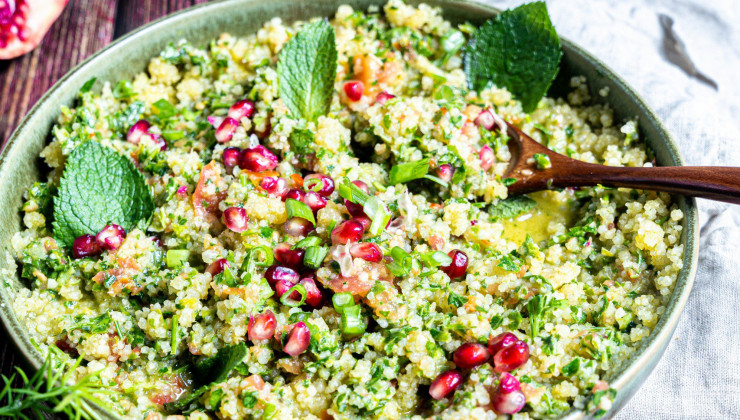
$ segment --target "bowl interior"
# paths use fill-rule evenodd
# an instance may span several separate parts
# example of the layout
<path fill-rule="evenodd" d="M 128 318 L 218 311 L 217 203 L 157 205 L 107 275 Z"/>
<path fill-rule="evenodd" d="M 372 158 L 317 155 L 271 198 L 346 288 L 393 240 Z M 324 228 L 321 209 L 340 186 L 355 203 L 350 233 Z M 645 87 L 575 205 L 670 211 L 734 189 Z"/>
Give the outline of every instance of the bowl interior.
<path fill-rule="evenodd" d="M 174 14 L 148 25 L 118 41 L 96 54 L 66 75 L 39 100 L 12 135 L 0 157 L 0 195 L 4 201 L 0 209 L 0 250 L 3 256 L 8 255 L 12 236 L 21 229 L 20 209 L 25 191 L 30 184 L 41 179 L 44 166 L 38 156 L 49 138 L 50 129 L 58 117 L 60 105 L 71 106 L 80 87 L 93 76 L 98 78 L 98 89 L 101 81 L 113 81 L 129 78 L 145 69 L 149 59 L 158 54 L 167 44 L 186 38 L 196 44 L 204 45 L 210 40 L 225 32 L 243 36 L 253 33 L 265 22 L 279 16 L 286 22 L 318 16 L 332 16 L 339 4 L 351 4 L 355 9 L 364 10 L 371 6 L 382 7 L 383 0 L 316 0 L 309 2 L 296 2 L 292 0 L 226 0 L 201 5 Z M 652 150 L 659 165 L 670 166 L 683 164 L 680 152 L 655 114 L 627 84 L 602 63 L 568 40 L 563 40 L 564 55 L 560 72 L 550 92 L 551 96 L 562 96 L 569 91 L 569 78 L 578 75 L 586 76 L 594 99 L 609 103 L 614 110 L 616 121 L 637 117 L 641 136 Z M 684 246 L 684 268 L 679 276 L 668 307 L 654 331 L 623 369 L 610 382 L 619 391 L 614 408 L 621 407 L 639 387 L 653 369 L 671 337 L 690 290 L 697 262 L 697 215 L 694 199 L 675 197 L 685 215 L 682 239 Z M 11 309 L 12 290 L 20 286 L 18 269 L 10 257 L 0 258 L 3 284 L 10 287 L 0 287 L 0 315 L 7 331 L 23 357 L 21 363 L 37 369 L 42 359 Z M 495 14 L 497 9 L 470 1 L 428 0 L 427 4 L 442 7 L 445 17 L 454 23 L 471 22 L 478 25 Z M 593 93 L 606 86 L 610 93 L 605 99 Z M 571 412 L 566 418 L 581 418 L 582 412 Z"/>

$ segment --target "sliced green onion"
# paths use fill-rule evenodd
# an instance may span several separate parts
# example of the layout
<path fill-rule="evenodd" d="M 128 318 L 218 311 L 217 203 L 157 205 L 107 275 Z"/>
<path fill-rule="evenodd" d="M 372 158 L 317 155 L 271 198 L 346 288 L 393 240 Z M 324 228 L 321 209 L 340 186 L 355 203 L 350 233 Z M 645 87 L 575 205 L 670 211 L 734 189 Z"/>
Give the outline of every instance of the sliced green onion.
<path fill-rule="evenodd" d="M 362 190 L 362 189 L 350 182 L 345 178 L 343 183 L 339 184 L 338 191 L 340 196 L 354 203 L 359 204 L 364 206 L 365 202 L 369 199 L 369 195 Z"/>
<path fill-rule="evenodd" d="M 274 261 L 273 251 L 268 246 L 260 246 L 251 249 L 242 264 L 242 269 L 248 273 L 251 273 L 255 267 L 268 267 L 272 265 Z"/>
<path fill-rule="evenodd" d="M 354 298 L 352 294 L 348 292 L 344 292 L 342 293 L 337 293 L 333 295 L 332 299 L 332 303 L 334 308 L 337 312 L 341 314 L 344 310 L 344 308 L 349 307 L 355 305 Z"/>
<path fill-rule="evenodd" d="M 441 179 L 435 176 L 427 174 L 428 175 L 423 176 L 423 178 L 427 179 L 436 183 L 446 188 L 450 185 L 449 184 Z"/>
<path fill-rule="evenodd" d="M 179 318 L 176 312 L 172 317 L 171 345 L 171 354 L 174 355 L 179 343 Z"/>
<path fill-rule="evenodd" d="M 328 252 L 328 248 L 320 246 L 308 246 L 305 251 L 303 263 L 306 267 L 316 269 L 320 267 L 324 260 Z"/>
<path fill-rule="evenodd" d="M 552 167 L 552 164 L 548 155 L 541 153 L 535 153 L 533 156 L 534 159 L 538 168 L 538 169 L 542 170 L 547 169 Z"/>
<path fill-rule="evenodd" d="M 166 263 L 167 267 L 172 268 L 176 268 L 182 265 L 189 260 L 189 250 L 168 250 L 166 254 Z"/>
<path fill-rule="evenodd" d="M 304 203 L 294 199 L 288 198 L 286 201 L 286 207 L 288 220 L 293 217 L 297 217 L 302 218 L 311 222 L 315 227 L 316 221 L 312 211 L 309 206 Z"/>
<path fill-rule="evenodd" d="M 300 306 L 304 304 L 307 296 L 307 292 L 304 286 L 300 284 L 296 284 L 283 294 L 283 295 L 280 299 L 281 303 L 287 306 L 296 307 Z M 297 291 L 301 295 L 301 299 L 298 301 L 291 299 L 290 297 L 294 291 Z"/>
<path fill-rule="evenodd" d="M 318 192 L 323 188 L 323 184 L 324 182 L 322 178 L 318 177 L 319 178 L 312 178 L 304 181 L 303 188 L 309 191 Z"/>
<path fill-rule="evenodd" d="M 421 259 L 427 266 L 432 267 L 436 267 L 449 265 L 452 261 L 451 257 L 445 253 L 440 251 L 434 251 L 428 253 L 422 254 Z"/>
<path fill-rule="evenodd" d="M 358 335 L 364 333 L 366 329 L 366 325 L 362 318 L 361 309 L 360 305 L 346 306 L 341 313 L 341 330 L 343 334 L 350 335 Z"/>
<path fill-rule="evenodd" d="M 375 237 L 380 234 L 390 220 L 391 216 L 384 204 L 383 205 L 377 197 L 371 197 L 364 203 L 363 210 L 372 222 L 368 232 Z"/>
<path fill-rule="evenodd" d="M 410 271 L 412 267 L 413 262 L 413 258 L 411 258 L 411 255 L 401 248 L 396 246 L 391 251 L 391 256 L 393 260 L 390 264 L 386 265 L 392 273 L 396 276 L 403 276 L 407 275 Z"/>
<path fill-rule="evenodd" d="M 390 181 L 390 185 L 400 184 L 424 177 L 428 173 L 429 167 L 429 159 L 423 159 L 423 160 L 396 165 L 392 168 L 389 175 Z"/>
<path fill-rule="evenodd" d="M 179 130 L 165 130 L 160 134 L 168 141 L 175 141 L 181 139 L 185 137 L 185 133 L 183 131 Z"/>
<path fill-rule="evenodd" d="M 301 240 L 294 245 L 293 245 L 292 249 L 299 249 L 297 248 L 305 249 L 312 246 L 317 246 L 321 245 L 322 241 L 319 237 L 315 236 L 310 236 Z"/>

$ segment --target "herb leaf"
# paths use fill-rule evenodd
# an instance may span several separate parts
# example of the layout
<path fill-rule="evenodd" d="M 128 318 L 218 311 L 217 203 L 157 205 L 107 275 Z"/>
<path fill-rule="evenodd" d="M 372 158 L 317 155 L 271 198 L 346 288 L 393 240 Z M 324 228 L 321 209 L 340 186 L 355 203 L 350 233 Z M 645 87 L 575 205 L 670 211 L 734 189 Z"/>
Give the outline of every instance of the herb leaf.
<path fill-rule="evenodd" d="M 209 384 L 223 382 L 238 363 L 239 364 L 247 354 L 248 350 L 244 343 L 234 345 L 220 348 L 215 355 L 201 361 L 195 365 L 195 376 L 199 378 L 199 382 L 203 384 Z"/>
<path fill-rule="evenodd" d="M 424 177 L 428 172 L 429 168 L 429 159 L 423 159 L 423 160 L 395 165 L 391 170 L 389 175 L 390 181 L 390 185 L 394 185 L 407 182 Z"/>
<path fill-rule="evenodd" d="M 337 67 L 337 54 L 334 28 L 324 19 L 307 25 L 290 40 L 280 52 L 278 62 L 279 95 L 294 117 L 304 118 L 309 121 L 314 121 L 320 116 L 328 113 L 331 103 Z"/>
<path fill-rule="evenodd" d="M 495 205 L 489 206 L 488 211 L 489 215 L 500 218 L 509 219 L 531 210 L 536 206 L 536 202 L 532 199 L 523 195 L 519 196 L 509 197 L 500 201 Z"/>
<path fill-rule="evenodd" d="M 55 238 L 66 246 L 71 246 L 76 237 L 86 234 L 96 234 L 108 223 L 120 224 L 127 232 L 149 219 L 154 209 L 154 204 L 151 192 L 142 175 L 127 158 L 95 141 L 88 141 L 75 148 L 69 157 L 59 188 L 59 194 L 54 200 L 54 215 L 53 230 Z"/>
<path fill-rule="evenodd" d="M 536 108 L 539 101 L 545 94 L 557 74 L 560 60 L 562 55 L 560 40 L 550 20 L 545 2 L 537 1 L 504 12 L 483 24 L 468 44 L 464 60 L 464 68 L 470 89 L 482 90 L 492 83 L 500 87 L 505 87 L 521 101 L 524 112 L 531 112 Z"/>

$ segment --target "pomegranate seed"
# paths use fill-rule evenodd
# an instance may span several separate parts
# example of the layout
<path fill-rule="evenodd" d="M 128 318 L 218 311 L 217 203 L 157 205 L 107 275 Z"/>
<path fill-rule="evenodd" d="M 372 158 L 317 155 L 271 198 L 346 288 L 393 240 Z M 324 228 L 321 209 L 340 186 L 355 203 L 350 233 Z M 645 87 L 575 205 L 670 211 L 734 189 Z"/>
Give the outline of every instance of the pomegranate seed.
<path fill-rule="evenodd" d="M 364 86 L 362 82 L 358 81 L 350 81 L 345 83 L 344 84 L 343 89 L 348 98 L 349 99 L 354 102 L 361 100 L 364 90 Z"/>
<path fill-rule="evenodd" d="M 248 325 L 248 336 L 251 341 L 263 340 L 271 338 L 275 333 L 277 322 L 275 316 L 272 311 L 268 310 L 256 316 L 251 316 Z"/>
<path fill-rule="evenodd" d="M 489 110 L 485 109 L 485 110 L 481 111 L 474 121 L 477 126 L 482 127 L 489 131 L 495 128 L 495 121 L 494 116 Z"/>
<path fill-rule="evenodd" d="M 115 250 L 119 248 L 123 242 L 126 236 L 126 232 L 120 225 L 114 224 L 108 224 L 96 235 L 96 242 L 99 247 L 104 250 Z"/>
<path fill-rule="evenodd" d="M 235 102 L 230 108 L 227 115 L 237 121 L 244 117 L 251 118 L 255 111 L 255 103 L 249 99 L 245 99 Z"/>
<path fill-rule="evenodd" d="M 364 209 L 362 205 L 355 203 L 345 199 L 344 201 L 345 207 L 346 207 L 349 214 L 354 217 L 367 217 L 364 211 Z"/>
<path fill-rule="evenodd" d="M 273 249 L 273 253 L 276 260 L 283 265 L 292 268 L 301 268 L 305 251 L 302 249 L 291 249 L 290 245 L 286 243 L 280 243 Z"/>
<path fill-rule="evenodd" d="M 495 354 L 493 358 L 496 372 L 509 372 L 525 364 L 529 358 L 529 350 L 528 345 L 524 342 L 519 340 L 512 345 L 501 350 Z"/>
<path fill-rule="evenodd" d="M 376 99 L 376 103 L 383 105 L 388 101 L 391 99 L 395 98 L 395 95 L 393 95 L 387 92 L 383 91 L 384 92 L 379 93 Z"/>
<path fill-rule="evenodd" d="M 306 291 L 306 303 L 313 307 L 320 307 L 322 300 L 322 294 L 316 283 L 314 279 L 309 277 L 307 277 L 300 280 L 299 284 L 303 286 Z"/>
<path fill-rule="evenodd" d="M 292 288 L 297 284 L 289 280 L 284 278 L 277 281 L 274 286 L 277 298 L 282 298 L 284 294 L 288 292 Z M 296 289 L 290 294 L 289 299 L 296 302 L 300 301 L 301 295 Z"/>
<path fill-rule="evenodd" d="M 138 144 L 140 141 L 142 135 L 147 134 L 149 129 L 151 125 L 148 121 L 144 120 L 140 120 L 133 124 L 130 128 L 127 134 L 127 142 L 134 144 Z"/>
<path fill-rule="evenodd" d="M 284 229 L 285 233 L 291 236 L 296 237 L 300 237 L 307 236 L 310 232 L 314 230 L 314 225 L 309 221 L 305 219 L 298 217 L 294 217 L 287 220 L 284 225 Z"/>
<path fill-rule="evenodd" d="M 72 250 L 73 258 L 78 259 L 90 256 L 95 256 L 101 253 L 101 249 L 96 242 L 96 238 L 92 235 L 87 234 L 76 238 L 73 243 Z"/>
<path fill-rule="evenodd" d="M 351 183 L 358 187 L 362 190 L 367 194 L 369 194 L 369 189 L 368 185 L 364 182 L 360 180 L 351 181 L 353 182 Z"/>
<path fill-rule="evenodd" d="M 319 194 L 311 191 L 306 192 L 303 201 L 315 214 L 319 210 L 327 206 L 327 200 Z"/>
<path fill-rule="evenodd" d="M 226 227 L 235 232 L 239 233 L 245 231 L 247 228 L 248 217 L 246 211 L 246 209 L 238 207 L 228 207 L 223 213 L 223 220 Z"/>
<path fill-rule="evenodd" d="M 351 219 L 357 221 L 362 224 L 364 232 L 368 230 L 372 223 L 372 222 L 369 217 L 363 214 L 363 215 Z"/>
<path fill-rule="evenodd" d="M 442 373 L 434 379 L 430 386 L 429 391 L 430 396 L 436 400 L 439 400 L 445 398 L 461 386 L 463 378 L 460 372 L 456 370 L 449 370 Z"/>
<path fill-rule="evenodd" d="M 332 230 L 331 235 L 332 244 L 346 244 L 351 242 L 356 243 L 361 239 L 364 232 L 364 227 L 358 220 L 349 220 L 341 223 Z"/>
<path fill-rule="evenodd" d="M 300 278 L 297 272 L 290 268 L 282 266 L 276 265 L 271 265 L 265 272 L 264 276 L 267 281 L 271 286 L 275 287 L 276 284 L 281 281 L 286 281 L 294 285 L 298 282 Z"/>
<path fill-rule="evenodd" d="M 212 263 L 207 267 L 206 272 L 210 274 L 213 277 L 223 272 L 225 268 L 229 266 L 228 261 L 224 258 L 222 258 L 217 260 Z"/>
<path fill-rule="evenodd" d="M 486 346 L 476 343 L 465 343 L 456 349 L 453 355 L 453 360 L 457 367 L 463 369 L 471 369 L 483 364 L 489 360 L 490 354 Z"/>
<path fill-rule="evenodd" d="M 369 242 L 363 242 L 351 245 L 350 250 L 351 257 L 363 259 L 365 261 L 377 263 L 381 261 L 383 256 L 379 246 L 377 244 Z"/>
<path fill-rule="evenodd" d="M 507 373 L 504 373 L 501 377 L 498 387 L 494 393 L 492 400 L 493 407 L 496 412 L 503 414 L 513 414 L 519 412 L 524 406 L 526 402 L 526 397 L 521 390 L 520 383 L 514 376 Z"/>
<path fill-rule="evenodd" d="M 227 147 L 223 152 L 223 163 L 226 168 L 231 169 L 238 165 L 239 161 L 239 156 L 241 152 L 241 149 L 237 147 Z"/>
<path fill-rule="evenodd" d="M 328 197 L 332 194 L 335 189 L 335 184 L 332 178 L 329 177 L 322 174 L 315 173 L 308 175 L 304 178 L 304 188 L 309 191 L 314 191 L 324 197 Z"/>
<path fill-rule="evenodd" d="M 283 349 L 284 352 L 292 356 L 300 355 L 308 349 L 310 342 L 310 331 L 304 322 L 301 321 L 293 325 L 292 329 L 288 332 L 287 340 Z"/>
<path fill-rule="evenodd" d="M 481 162 L 481 168 L 485 171 L 489 170 L 493 165 L 495 158 L 493 151 L 488 145 L 484 145 L 479 152 L 479 158 Z"/>
<path fill-rule="evenodd" d="M 239 162 L 240 168 L 258 172 L 275 169 L 278 163 L 278 157 L 262 145 L 256 145 L 258 146 L 243 150 L 240 155 Z"/>
<path fill-rule="evenodd" d="M 454 174 L 455 170 L 453 166 L 449 164 L 441 164 L 435 171 L 438 178 L 447 183 L 451 182 L 452 178 Z"/>
<path fill-rule="evenodd" d="M 302 190 L 294 188 L 288 190 L 284 197 L 284 200 L 291 199 L 292 199 L 303 202 L 306 192 Z"/>
<path fill-rule="evenodd" d="M 147 238 L 149 239 L 158 247 L 162 248 L 163 246 L 162 242 L 160 238 L 156 236 L 151 236 Z"/>
<path fill-rule="evenodd" d="M 283 201 L 286 199 L 286 195 L 288 191 L 288 186 L 286 180 L 282 178 L 272 177 L 266 177 L 261 181 L 260 186 L 262 188 L 271 195 L 281 198 Z"/>
<path fill-rule="evenodd" d="M 185 185 L 179 186 L 176 192 L 177 196 L 183 198 L 187 197 L 188 189 L 189 188 Z"/>
<path fill-rule="evenodd" d="M 140 141 L 146 138 L 156 146 L 158 146 L 161 151 L 163 151 L 167 149 L 167 144 L 165 140 L 160 134 L 150 133 L 146 133 L 140 137 Z"/>
<path fill-rule="evenodd" d="M 452 279 L 459 278 L 465 276 L 468 265 L 468 256 L 463 252 L 459 250 L 452 250 L 447 254 L 452 258 L 452 262 L 446 266 L 441 266 L 440 269 L 448 275 Z"/>
<path fill-rule="evenodd" d="M 216 140 L 221 143 L 225 143 L 231 140 L 239 124 L 234 118 L 227 117 L 219 126 L 216 130 L 215 135 Z"/>
<path fill-rule="evenodd" d="M 500 351 L 515 344 L 519 340 L 516 335 L 510 332 L 505 332 L 494 337 L 490 337 L 488 343 L 488 348 L 491 355 L 495 355 Z"/>

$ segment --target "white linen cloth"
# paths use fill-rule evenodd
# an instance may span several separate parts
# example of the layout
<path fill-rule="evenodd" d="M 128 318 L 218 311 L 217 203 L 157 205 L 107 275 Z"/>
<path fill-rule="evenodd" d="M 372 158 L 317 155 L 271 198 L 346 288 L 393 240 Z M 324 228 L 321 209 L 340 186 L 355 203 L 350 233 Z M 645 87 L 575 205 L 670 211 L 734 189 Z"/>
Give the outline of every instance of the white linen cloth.
<path fill-rule="evenodd" d="M 740 166 L 740 0 L 547 0 L 550 16 L 559 34 L 580 45 L 610 66 L 641 94 L 663 121 L 678 143 L 687 164 Z M 655 370 L 639 391 L 614 418 L 621 419 L 740 419 L 740 234 L 740 207 L 699 199 L 701 240 L 697 277 L 673 339 Z M 718 83 L 718 92 L 692 78 L 664 58 L 662 51 L 662 31 L 658 19 L 658 12 L 673 17 L 675 31 L 685 44 L 688 52 L 698 69 Z M 491 5 L 504 9 L 526 2 L 521 0 L 488 0 Z"/>

